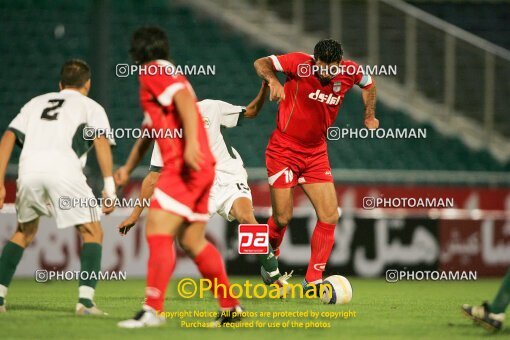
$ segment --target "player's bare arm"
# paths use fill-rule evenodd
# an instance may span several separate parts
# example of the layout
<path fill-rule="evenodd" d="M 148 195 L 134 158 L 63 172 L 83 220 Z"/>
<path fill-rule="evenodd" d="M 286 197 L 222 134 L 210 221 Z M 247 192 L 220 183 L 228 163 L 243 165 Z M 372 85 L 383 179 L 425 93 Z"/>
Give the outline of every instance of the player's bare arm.
<path fill-rule="evenodd" d="M 146 200 L 151 198 L 160 175 L 160 173 L 155 171 L 150 171 L 144 179 L 142 183 L 141 190 L 138 198 L 140 202 L 145 202 Z M 136 206 L 133 210 L 129 217 L 124 220 L 118 227 L 120 235 L 126 235 L 129 230 L 134 227 L 145 207 L 143 206 Z"/>
<path fill-rule="evenodd" d="M 379 120 L 375 116 L 376 92 L 376 86 L 375 81 L 372 77 L 374 83 L 370 88 L 362 90 L 362 95 L 363 101 L 365 106 L 364 121 L 365 126 L 369 129 L 377 129 L 379 126 Z"/>
<path fill-rule="evenodd" d="M 131 151 L 125 164 L 115 171 L 114 176 L 115 181 L 117 186 L 123 186 L 127 184 L 130 176 L 132 172 L 139 164 L 143 158 L 147 151 L 151 145 L 152 141 L 150 138 L 139 138 L 135 143 Z"/>
<path fill-rule="evenodd" d="M 244 114 L 244 117 L 249 118 L 255 118 L 258 114 L 262 108 L 265 102 L 268 92 L 269 88 L 267 82 L 263 81 L 260 89 L 257 95 L 248 105 Z"/>
<path fill-rule="evenodd" d="M 273 66 L 272 62 L 269 57 L 258 58 L 254 63 L 254 66 L 258 76 L 267 82 L 270 90 L 270 100 L 279 102 L 285 99 L 285 95 L 284 88 L 276 76 Z"/>
<path fill-rule="evenodd" d="M 185 142 L 184 159 L 185 163 L 192 169 L 197 171 L 200 170 L 200 165 L 204 160 L 198 140 L 198 121 L 199 113 L 197 112 L 195 102 L 190 92 L 184 89 L 177 92 L 174 97 L 177 110 L 183 125 Z"/>
<path fill-rule="evenodd" d="M 113 165 L 111 149 L 110 144 L 107 138 L 102 135 L 94 140 L 94 146 L 96 149 L 96 153 L 99 166 L 104 179 L 104 188 L 102 193 L 104 198 L 116 198 L 116 194 L 115 185 L 113 178 Z M 114 210 L 114 206 L 108 206 L 104 205 L 102 209 L 103 213 L 108 214 Z"/>
<path fill-rule="evenodd" d="M 12 131 L 7 130 L 4 134 L 0 143 L 0 208 L 2 210 L 6 194 L 6 190 L 4 184 L 6 169 L 11 156 L 12 152 L 16 139 L 15 135 Z"/>

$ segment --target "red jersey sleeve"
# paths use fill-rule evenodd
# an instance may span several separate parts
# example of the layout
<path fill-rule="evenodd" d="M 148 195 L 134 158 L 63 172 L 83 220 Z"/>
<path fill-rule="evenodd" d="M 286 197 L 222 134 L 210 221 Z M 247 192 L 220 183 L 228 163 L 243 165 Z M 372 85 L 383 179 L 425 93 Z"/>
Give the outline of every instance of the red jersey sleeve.
<path fill-rule="evenodd" d="M 313 56 L 300 52 L 292 52 L 287 54 L 279 55 L 273 55 L 269 56 L 273 64 L 273 69 L 276 71 L 282 72 L 288 75 L 296 75 L 301 64 L 309 64 L 313 60 Z"/>
<path fill-rule="evenodd" d="M 361 67 L 356 63 L 352 61 L 348 61 L 348 66 L 349 64 L 348 70 L 351 69 L 355 70 L 354 75 L 353 73 L 354 80 L 354 84 L 358 85 L 360 88 L 364 89 L 368 89 L 373 86 L 373 81 L 372 77 L 368 74 L 363 73 L 363 68 Z"/>

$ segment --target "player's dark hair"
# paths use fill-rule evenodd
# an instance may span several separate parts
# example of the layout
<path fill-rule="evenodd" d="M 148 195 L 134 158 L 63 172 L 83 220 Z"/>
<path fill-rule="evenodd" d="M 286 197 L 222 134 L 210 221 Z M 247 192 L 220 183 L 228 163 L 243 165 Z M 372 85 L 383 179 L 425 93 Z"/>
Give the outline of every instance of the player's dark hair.
<path fill-rule="evenodd" d="M 143 64 L 143 63 L 158 59 L 162 59 L 169 60 L 169 47 L 168 38 L 165 32 L 161 28 L 154 26 L 146 26 L 137 29 L 132 35 L 131 40 L 130 54 L 133 61 L 137 64 Z"/>
<path fill-rule="evenodd" d="M 85 61 L 78 59 L 69 59 L 62 65 L 60 75 L 60 81 L 62 88 L 69 88 L 67 87 L 76 88 L 80 88 L 84 86 L 87 81 L 91 78 L 91 71 L 89 65 Z"/>
<path fill-rule="evenodd" d="M 320 60 L 328 64 L 334 62 L 340 62 L 343 56 L 343 50 L 342 45 L 338 42 L 334 40 L 330 39 L 320 40 L 315 46 L 314 49 L 314 56 L 315 60 Z"/>

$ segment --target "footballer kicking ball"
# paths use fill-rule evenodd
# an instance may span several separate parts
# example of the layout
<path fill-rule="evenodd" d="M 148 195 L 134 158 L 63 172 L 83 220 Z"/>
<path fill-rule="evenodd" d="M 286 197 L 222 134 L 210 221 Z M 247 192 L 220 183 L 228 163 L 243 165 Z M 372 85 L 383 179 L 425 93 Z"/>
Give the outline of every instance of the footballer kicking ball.
<path fill-rule="evenodd" d="M 352 288 L 350 283 L 347 278 L 339 275 L 332 275 L 325 279 L 321 285 L 320 292 L 320 296 L 323 303 L 328 304 L 346 304 L 350 302 L 352 298 Z"/>

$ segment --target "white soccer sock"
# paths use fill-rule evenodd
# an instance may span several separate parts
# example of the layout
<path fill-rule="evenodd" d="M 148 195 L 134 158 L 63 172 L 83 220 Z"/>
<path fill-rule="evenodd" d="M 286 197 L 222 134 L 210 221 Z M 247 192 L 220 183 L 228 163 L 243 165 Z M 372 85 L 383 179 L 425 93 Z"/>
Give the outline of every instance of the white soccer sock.
<path fill-rule="evenodd" d="M 6 286 L 0 285 L 0 297 L 5 298 L 7 294 L 8 288 Z"/>
<path fill-rule="evenodd" d="M 80 286 L 79 289 L 79 298 L 82 299 L 88 299 L 92 301 L 93 301 L 95 290 L 94 288 L 87 286 Z"/>
<path fill-rule="evenodd" d="M 272 272 L 268 272 L 269 276 L 272 277 L 276 276 L 277 275 L 281 275 L 278 268 L 277 270 L 276 268 L 276 270 Z"/>

